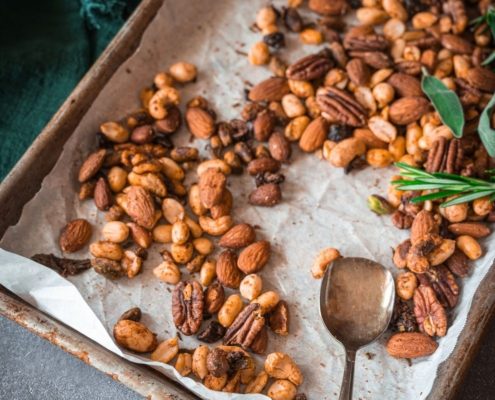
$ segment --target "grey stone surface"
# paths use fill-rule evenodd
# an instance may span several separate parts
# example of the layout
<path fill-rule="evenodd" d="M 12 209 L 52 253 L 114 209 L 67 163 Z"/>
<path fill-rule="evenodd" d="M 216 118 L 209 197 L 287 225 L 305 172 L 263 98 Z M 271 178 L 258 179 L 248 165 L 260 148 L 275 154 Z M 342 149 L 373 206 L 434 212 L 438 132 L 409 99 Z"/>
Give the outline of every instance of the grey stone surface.
<path fill-rule="evenodd" d="M 134 392 L 79 360 L 69 355 L 45 340 L 41 339 L 8 320 L 0 318 L 0 400 L 85 400 L 138 400 L 143 398 Z M 486 400 L 495 398 L 495 386 L 493 386 L 493 376 L 495 376 L 495 320 L 493 320 L 477 356 L 460 393 L 459 399 L 466 400 Z"/>

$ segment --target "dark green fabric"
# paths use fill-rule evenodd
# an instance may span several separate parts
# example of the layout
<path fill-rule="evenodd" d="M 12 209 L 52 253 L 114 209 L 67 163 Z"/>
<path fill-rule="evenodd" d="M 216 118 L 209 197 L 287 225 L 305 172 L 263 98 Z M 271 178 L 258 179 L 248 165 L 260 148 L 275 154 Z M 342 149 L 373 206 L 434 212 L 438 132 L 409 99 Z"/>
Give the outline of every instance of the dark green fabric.
<path fill-rule="evenodd" d="M 4 178 L 59 107 L 121 26 L 121 25 L 140 0 L 0 0 L 0 182 Z"/>

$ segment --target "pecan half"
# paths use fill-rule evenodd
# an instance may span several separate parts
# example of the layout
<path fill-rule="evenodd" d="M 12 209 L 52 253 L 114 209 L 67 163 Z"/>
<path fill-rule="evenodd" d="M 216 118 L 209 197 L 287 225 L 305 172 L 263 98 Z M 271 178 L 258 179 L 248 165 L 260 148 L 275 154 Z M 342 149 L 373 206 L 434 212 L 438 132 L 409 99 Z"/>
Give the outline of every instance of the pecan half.
<path fill-rule="evenodd" d="M 464 152 L 461 143 L 457 138 L 450 141 L 443 137 L 439 137 L 433 144 L 428 153 L 428 158 L 424 168 L 428 172 L 436 172 L 459 173 L 462 167 L 463 157 Z"/>
<path fill-rule="evenodd" d="M 359 102 L 349 92 L 333 87 L 328 87 L 320 91 L 320 92 L 317 96 L 317 102 L 322 112 L 323 116 L 332 121 L 345 125 L 349 125 L 355 127 L 362 127 L 366 122 L 366 112 Z"/>
<path fill-rule="evenodd" d="M 210 321 L 205 329 L 200 332 L 197 337 L 200 341 L 207 343 L 212 343 L 216 342 L 222 338 L 225 334 L 226 330 L 219 322 L 215 321 Z"/>
<path fill-rule="evenodd" d="M 445 310 L 438 300 L 433 289 L 428 286 L 420 285 L 416 290 L 414 296 L 414 312 L 419 327 L 421 331 L 431 336 L 437 336 L 441 337 L 446 335 L 447 329 L 447 318 Z"/>
<path fill-rule="evenodd" d="M 224 344 L 229 345 L 239 345 L 246 349 L 248 349 L 253 343 L 259 332 L 261 331 L 265 324 L 265 319 L 261 314 L 261 306 L 257 303 L 252 303 L 243 310 L 236 318 L 225 334 L 224 339 Z"/>
<path fill-rule="evenodd" d="M 409 215 L 404 212 L 400 210 L 396 210 L 392 215 L 392 224 L 399 229 L 409 229 L 411 226 L 413 222 L 413 216 Z"/>
<path fill-rule="evenodd" d="M 452 31 L 457 34 L 464 32 L 468 24 L 468 19 L 465 6 L 463 0 L 449 0 L 443 3 L 444 11 L 450 15 L 452 19 L 453 23 Z"/>
<path fill-rule="evenodd" d="M 187 281 L 178 283 L 175 288 L 172 297 L 172 313 L 175 326 L 184 334 L 188 336 L 196 333 L 200 328 L 203 317 L 204 300 L 203 299 L 203 291 L 201 285 L 196 281 Z"/>
<path fill-rule="evenodd" d="M 327 54 L 318 53 L 316 54 L 310 55 L 303 57 L 287 68 L 286 75 L 288 79 L 297 80 L 309 80 L 321 78 L 326 74 L 326 72 L 332 68 L 334 64 L 333 60 L 329 58 Z"/>
<path fill-rule="evenodd" d="M 453 308 L 457 303 L 459 295 L 459 287 L 455 280 L 454 275 L 450 272 L 448 268 L 443 265 L 438 265 L 440 266 L 430 268 L 426 273 L 417 275 L 420 284 L 431 287 L 435 292 L 439 301 L 443 307 L 448 307 Z"/>
<path fill-rule="evenodd" d="M 360 35 L 349 35 L 349 34 L 345 36 L 343 43 L 345 49 L 353 51 L 383 51 L 387 49 L 389 45 L 388 41 L 384 36 L 376 34 Z"/>

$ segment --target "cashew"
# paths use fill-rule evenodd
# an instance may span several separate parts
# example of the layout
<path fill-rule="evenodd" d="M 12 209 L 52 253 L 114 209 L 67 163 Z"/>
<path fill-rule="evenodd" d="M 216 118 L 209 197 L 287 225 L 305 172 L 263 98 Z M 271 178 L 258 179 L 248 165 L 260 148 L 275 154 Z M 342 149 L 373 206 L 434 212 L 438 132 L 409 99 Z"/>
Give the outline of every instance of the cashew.
<path fill-rule="evenodd" d="M 275 352 L 268 355 L 265 361 L 264 367 L 266 372 L 272 377 L 278 379 L 287 379 L 296 385 L 302 384 L 303 380 L 303 376 L 299 368 L 292 359 L 291 357 L 284 353 L 280 352 Z"/>
<path fill-rule="evenodd" d="M 128 180 L 131 185 L 136 186 L 141 186 L 153 193 L 161 197 L 165 197 L 167 194 L 167 190 L 165 185 L 160 177 L 156 174 L 152 173 L 148 173 L 141 175 L 137 174 L 131 171 L 128 175 Z"/>
<path fill-rule="evenodd" d="M 268 375 L 265 371 L 261 371 L 246 387 L 245 392 L 246 394 L 253 393 L 261 393 L 266 385 L 268 381 L 269 376 Z"/>
<path fill-rule="evenodd" d="M 219 236 L 224 234 L 227 230 L 231 228 L 233 224 L 233 220 L 230 215 L 226 215 L 219 218 L 215 220 L 215 219 L 205 216 L 199 216 L 199 223 L 202 229 L 207 233 L 213 236 Z"/>
<path fill-rule="evenodd" d="M 333 248 L 326 248 L 321 250 L 314 262 L 312 268 L 312 274 L 315 279 L 321 279 L 324 275 L 328 267 L 332 262 L 341 257 L 340 253 L 337 249 Z"/>
<path fill-rule="evenodd" d="M 178 105 L 180 101 L 180 95 L 177 89 L 170 87 L 163 87 L 156 92 L 151 98 L 148 105 L 150 115 L 156 119 L 164 119 L 167 115 L 167 105 Z"/>
<path fill-rule="evenodd" d="M 161 157 L 158 161 L 161 165 L 161 169 L 163 174 L 168 178 L 172 180 L 182 181 L 185 177 L 184 171 L 180 165 L 170 158 L 166 157 Z"/>
<path fill-rule="evenodd" d="M 177 337 L 174 337 L 161 342 L 151 354 L 151 360 L 166 363 L 170 362 L 179 352 L 179 343 Z"/>
<path fill-rule="evenodd" d="M 196 348 L 193 354 L 192 359 L 192 372 L 200 379 L 204 379 L 208 373 L 207 364 L 206 365 L 209 348 L 205 345 L 201 345 Z"/>
<path fill-rule="evenodd" d="M 209 169 L 213 169 L 224 174 L 224 175 L 228 175 L 231 173 L 231 169 L 229 165 L 223 160 L 219 159 L 210 159 L 212 160 L 207 160 L 200 163 L 197 169 L 197 175 L 200 176 L 207 170 Z"/>
<path fill-rule="evenodd" d="M 192 370 L 192 358 L 191 354 L 187 353 L 180 353 L 178 356 L 175 366 L 175 368 L 182 376 L 186 376 L 190 374 Z"/>
<path fill-rule="evenodd" d="M 123 256 L 123 250 L 119 244 L 108 241 L 97 241 L 99 242 L 92 243 L 89 248 L 90 252 L 94 257 L 101 258 L 106 258 L 111 260 L 120 261 Z"/>

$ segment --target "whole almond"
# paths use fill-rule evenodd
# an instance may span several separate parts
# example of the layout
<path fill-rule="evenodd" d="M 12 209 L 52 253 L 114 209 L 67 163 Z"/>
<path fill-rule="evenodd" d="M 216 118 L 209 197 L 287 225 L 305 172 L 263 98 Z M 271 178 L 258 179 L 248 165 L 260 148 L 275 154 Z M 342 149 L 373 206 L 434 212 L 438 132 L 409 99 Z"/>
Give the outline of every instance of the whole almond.
<path fill-rule="evenodd" d="M 78 180 L 82 183 L 87 181 L 96 175 L 102 166 L 104 162 L 106 154 L 106 149 L 101 149 L 97 151 L 90 154 L 83 163 L 80 168 L 78 176 Z"/>
<path fill-rule="evenodd" d="M 282 197 L 280 188 L 278 184 L 272 183 L 268 183 L 260 186 L 249 194 L 249 203 L 253 205 L 270 207 L 275 205 L 280 202 Z"/>
<path fill-rule="evenodd" d="M 252 160 L 247 167 L 247 171 L 249 174 L 254 176 L 261 173 L 268 172 L 272 172 L 270 173 L 277 172 L 280 168 L 280 162 L 270 157 L 263 157 Z"/>
<path fill-rule="evenodd" d="M 480 67 L 476 67 L 468 70 L 467 74 L 466 79 L 470 85 L 477 89 L 487 92 L 491 93 L 495 91 L 495 73 L 490 70 L 486 68 Z"/>
<path fill-rule="evenodd" d="M 282 132 L 274 132 L 270 137 L 268 144 L 270 153 L 273 158 L 278 161 L 283 162 L 287 162 L 291 155 L 291 145 Z"/>
<path fill-rule="evenodd" d="M 460 223 L 456 223 L 448 225 L 448 230 L 458 236 L 463 235 L 468 235 L 475 238 L 482 238 L 490 235 L 491 231 L 488 225 L 481 222 L 462 222 Z"/>
<path fill-rule="evenodd" d="M 405 97 L 395 101 L 395 102 L 390 105 L 389 112 L 389 117 L 390 121 L 398 125 L 407 125 L 420 119 L 423 115 L 427 113 L 430 107 L 430 103 L 426 98 L 422 97 Z"/>
<path fill-rule="evenodd" d="M 130 138 L 131 141 L 137 144 L 144 144 L 149 143 L 153 140 L 154 136 L 154 131 L 151 125 L 143 125 L 136 127 L 132 132 Z"/>
<path fill-rule="evenodd" d="M 131 218 L 139 225 L 147 229 L 152 229 L 155 223 L 155 208 L 153 199 L 149 193 L 143 188 L 139 186 L 130 186 L 127 192 L 127 198 L 126 211 Z"/>
<path fill-rule="evenodd" d="M 86 245 L 90 238 L 92 233 L 92 228 L 88 221 L 84 219 L 76 219 L 69 222 L 63 229 L 59 238 L 59 243 L 60 249 L 64 252 L 72 253 L 77 251 L 81 249 Z"/>
<path fill-rule="evenodd" d="M 423 239 L 428 235 L 433 234 L 437 234 L 439 230 L 438 225 L 434 219 L 433 215 L 430 211 L 422 210 L 415 217 L 412 224 L 411 229 L 410 241 L 414 245 Z"/>
<path fill-rule="evenodd" d="M 104 177 L 100 177 L 97 182 L 94 191 L 94 200 L 96 207 L 100 210 L 104 211 L 111 207 L 113 203 L 113 199 L 111 190 L 105 178 Z"/>
<path fill-rule="evenodd" d="M 299 146 L 303 151 L 308 152 L 313 152 L 322 147 L 327 135 L 328 127 L 328 123 L 324 118 L 320 116 L 313 120 L 306 128 L 303 133 L 299 142 Z"/>
<path fill-rule="evenodd" d="M 309 8 L 313 11 L 319 14 L 326 15 L 342 15 L 346 12 L 348 8 L 348 4 L 346 0 L 309 0 Z"/>
<path fill-rule="evenodd" d="M 209 209 L 216 205 L 221 203 L 226 184 L 226 178 L 224 174 L 215 169 L 211 168 L 207 170 L 200 176 L 198 186 L 199 186 L 201 203 L 205 208 Z"/>
<path fill-rule="evenodd" d="M 269 242 L 264 240 L 253 243 L 247 247 L 241 252 L 237 261 L 237 265 L 241 271 L 246 274 L 250 274 L 258 272 L 265 266 L 268 261 L 270 257 L 271 250 Z"/>
<path fill-rule="evenodd" d="M 126 224 L 130 231 L 133 241 L 139 246 L 146 249 L 150 247 L 153 242 L 151 232 L 147 230 L 135 223 L 131 222 Z"/>
<path fill-rule="evenodd" d="M 441 36 L 441 42 L 442 46 L 451 51 L 455 53 L 462 54 L 472 54 L 474 47 L 469 41 L 465 39 L 460 36 L 451 34 L 445 34 Z"/>
<path fill-rule="evenodd" d="M 401 72 L 392 74 L 387 81 L 395 90 L 401 97 L 420 97 L 424 96 L 419 79 L 410 75 Z"/>
<path fill-rule="evenodd" d="M 241 271 L 237 268 L 237 257 L 235 253 L 229 250 L 224 250 L 219 256 L 217 260 L 216 267 L 216 272 L 218 281 L 223 285 L 230 288 L 234 289 L 238 289 L 243 276 Z"/>
<path fill-rule="evenodd" d="M 219 244 L 221 247 L 225 247 L 235 249 L 241 248 L 250 245 L 254 241 L 256 236 L 254 228 L 251 225 L 243 223 L 234 226 L 221 237 Z"/>
<path fill-rule="evenodd" d="M 203 139 L 207 139 L 212 136 L 214 132 L 214 128 L 215 124 L 212 115 L 207 111 L 199 107 L 189 107 L 185 113 L 185 117 L 188 127 L 190 131 L 196 138 Z"/>
<path fill-rule="evenodd" d="M 253 130 L 254 136 L 256 140 L 262 142 L 267 140 L 270 136 L 272 132 L 275 125 L 275 116 L 271 110 L 263 110 L 257 114 L 255 119 L 253 123 Z"/>
<path fill-rule="evenodd" d="M 392 357 L 401 358 L 414 358 L 427 356 L 433 354 L 439 345 L 429 336 L 425 334 L 417 332 L 404 332 L 394 334 L 389 340 L 386 347 L 388 352 Z"/>
<path fill-rule="evenodd" d="M 362 86 L 367 85 L 370 79 L 370 71 L 368 67 L 364 62 L 364 61 L 358 58 L 354 58 L 349 61 L 346 66 L 346 70 L 350 80 L 357 86 Z"/>
<path fill-rule="evenodd" d="M 250 101 L 280 101 L 284 95 L 288 94 L 290 91 L 287 79 L 279 77 L 272 77 L 259 83 L 253 87 L 250 91 L 248 96 Z"/>

